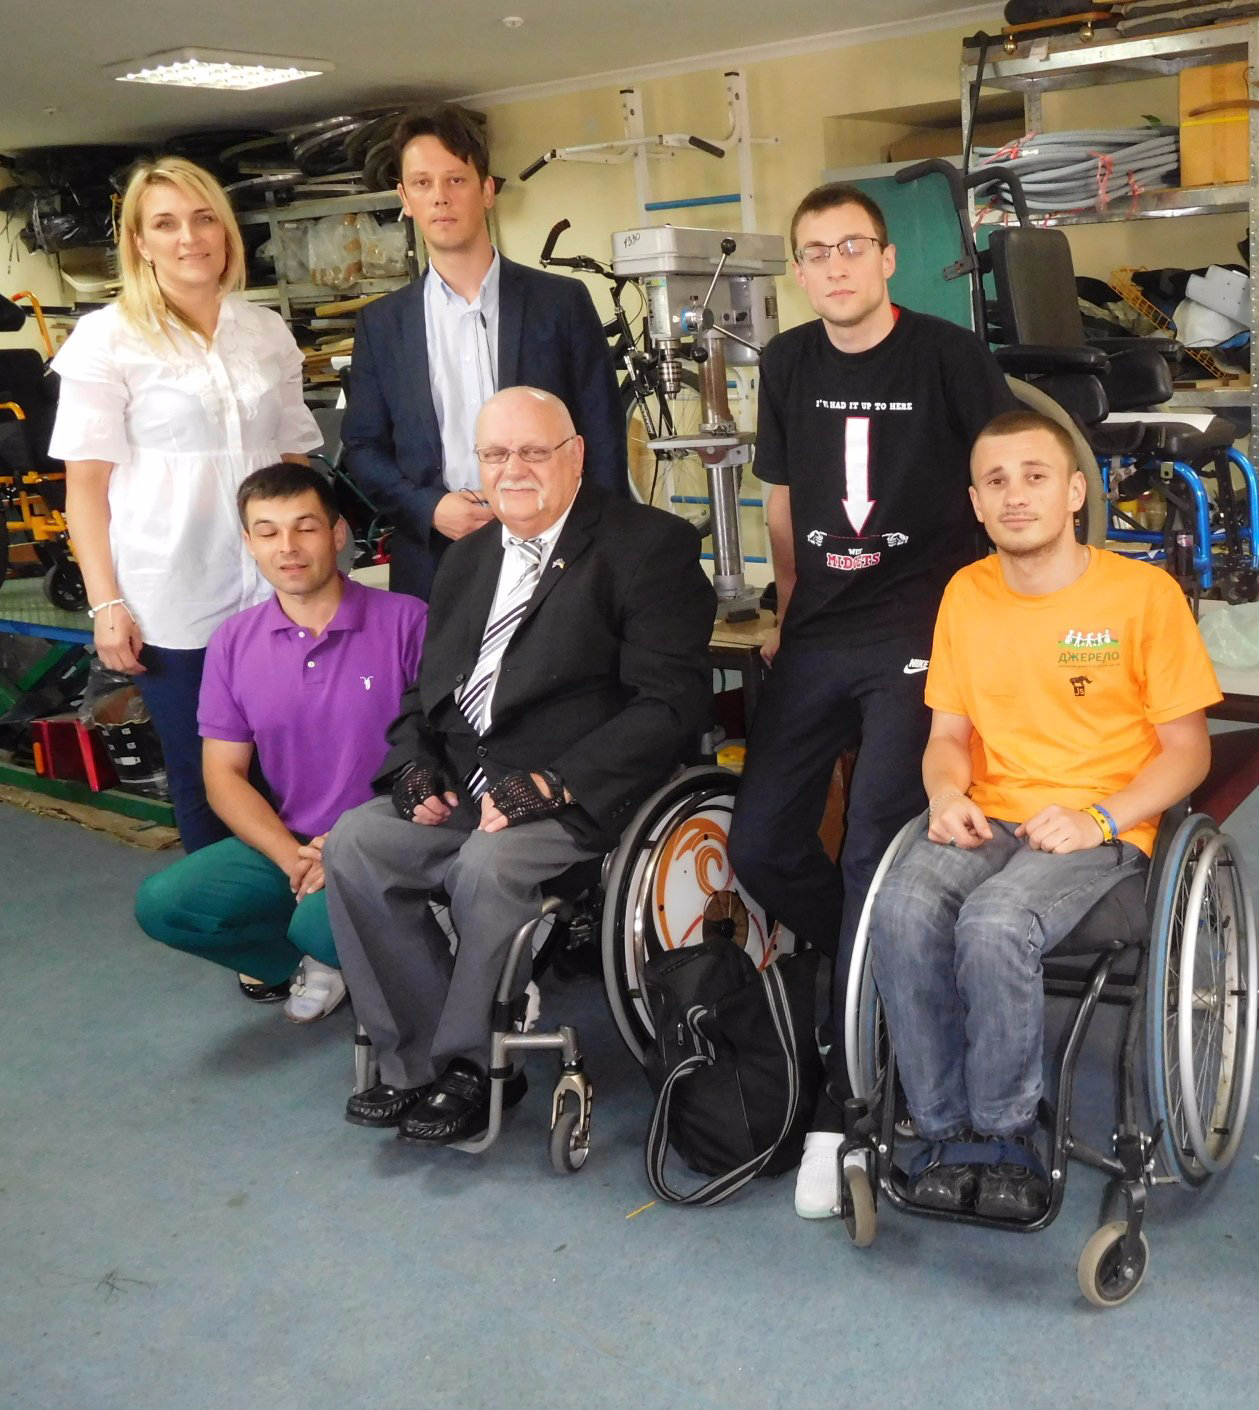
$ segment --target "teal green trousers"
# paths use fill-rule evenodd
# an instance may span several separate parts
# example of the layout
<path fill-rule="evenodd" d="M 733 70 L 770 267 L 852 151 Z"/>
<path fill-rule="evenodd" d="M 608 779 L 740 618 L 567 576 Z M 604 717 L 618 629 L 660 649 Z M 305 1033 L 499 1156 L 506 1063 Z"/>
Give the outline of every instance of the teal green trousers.
<path fill-rule="evenodd" d="M 286 873 L 257 850 L 233 837 L 196 851 L 144 881 L 136 895 L 136 921 L 149 936 L 167 945 L 273 985 L 290 978 L 304 954 L 329 966 L 339 967 L 327 912 L 326 892 L 322 890 L 295 902 Z"/>

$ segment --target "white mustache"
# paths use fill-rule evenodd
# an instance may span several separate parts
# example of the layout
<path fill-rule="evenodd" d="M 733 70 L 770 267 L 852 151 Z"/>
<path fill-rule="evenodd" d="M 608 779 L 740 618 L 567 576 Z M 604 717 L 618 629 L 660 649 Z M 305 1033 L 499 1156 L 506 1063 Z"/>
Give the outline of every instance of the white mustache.
<path fill-rule="evenodd" d="M 504 477 L 498 481 L 497 488 L 500 492 L 507 490 L 528 490 L 541 493 L 543 488 L 534 478 L 508 478 Z"/>

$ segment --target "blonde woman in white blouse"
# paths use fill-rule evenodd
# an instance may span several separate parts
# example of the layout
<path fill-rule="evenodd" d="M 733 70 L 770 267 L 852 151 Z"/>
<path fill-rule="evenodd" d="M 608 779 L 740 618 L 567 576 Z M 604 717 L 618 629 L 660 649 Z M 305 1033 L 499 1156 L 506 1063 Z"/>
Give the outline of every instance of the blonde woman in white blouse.
<path fill-rule="evenodd" d="M 236 489 L 249 473 L 281 459 L 303 461 L 322 439 L 301 394 L 301 352 L 278 314 L 244 300 L 244 246 L 226 194 L 210 174 L 181 158 L 161 158 L 136 167 L 123 198 L 119 243 L 123 288 L 116 304 L 84 316 L 52 365 L 61 378 L 60 402 L 50 453 L 67 462 L 67 516 L 91 606 L 97 652 L 106 667 L 135 675 L 162 742 L 175 811 L 185 848 L 191 852 L 229 835 L 205 801 L 196 710 L 206 643 L 223 619 L 270 596 L 269 588 L 245 550 L 235 504 Z"/>

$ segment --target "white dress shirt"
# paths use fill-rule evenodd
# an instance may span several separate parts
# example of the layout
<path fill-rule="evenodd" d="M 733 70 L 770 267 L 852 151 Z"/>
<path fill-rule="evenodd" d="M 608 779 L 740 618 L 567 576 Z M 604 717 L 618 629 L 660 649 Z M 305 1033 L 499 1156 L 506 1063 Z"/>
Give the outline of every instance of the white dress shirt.
<path fill-rule="evenodd" d="M 443 453 L 443 478 L 448 490 L 479 489 L 480 473 L 475 454 L 475 423 L 481 407 L 497 390 L 500 261 L 497 249 L 476 298 L 469 302 L 453 290 L 430 264 L 424 283 L 426 338 L 431 394 L 440 430 Z"/>
<path fill-rule="evenodd" d="M 517 536 L 503 525 L 502 534 L 504 549 L 495 596 L 486 620 L 490 624 L 501 615 L 512 586 L 531 565 L 530 557 L 510 541 Z M 555 523 L 542 534 L 533 536 L 542 541 L 541 572 L 545 573 L 554 560 L 553 551 L 575 501 L 575 497 Z M 484 731 L 488 732 L 492 723 L 493 698 L 501 673 L 501 662 L 488 689 L 484 717 Z"/>
<path fill-rule="evenodd" d="M 323 439 L 302 398 L 302 355 L 284 321 L 274 312 L 231 294 L 222 301 L 216 333 L 208 347 L 180 327 L 154 345 L 128 326 L 115 305 L 85 315 L 51 365 L 61 378 L 60 401 L 49 454 L 62 460 L 102 460 L 115 465 L 109 481 L 110 540 L 119 588 L 147 643 L 174 649 L 204 648 L 215 628 L 231 614 L 265 600 L 272 593 L 244 546 L 235 501 L 237 488 L 250 472 L 278 461 L 283 453 L 305 453 L 318 447 Z"/>

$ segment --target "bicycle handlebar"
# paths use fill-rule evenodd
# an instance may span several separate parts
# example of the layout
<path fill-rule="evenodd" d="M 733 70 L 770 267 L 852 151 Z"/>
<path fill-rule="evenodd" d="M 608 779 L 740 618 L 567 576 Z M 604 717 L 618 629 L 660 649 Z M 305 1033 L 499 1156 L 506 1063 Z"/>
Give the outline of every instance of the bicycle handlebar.
<path fill-rule="evenodd" d="M 565 217 L 555 224 L 548 233 L 540 257 L 540 261 L 544 266 L 551 261 L 552 253 L 560 235 L 570 227 L 570 221 Z M 546 162 L 544 157 L 529 170 L 531 172 Z M 526 173 L 522 173 L 521 180 L 526 179 Z"/>

